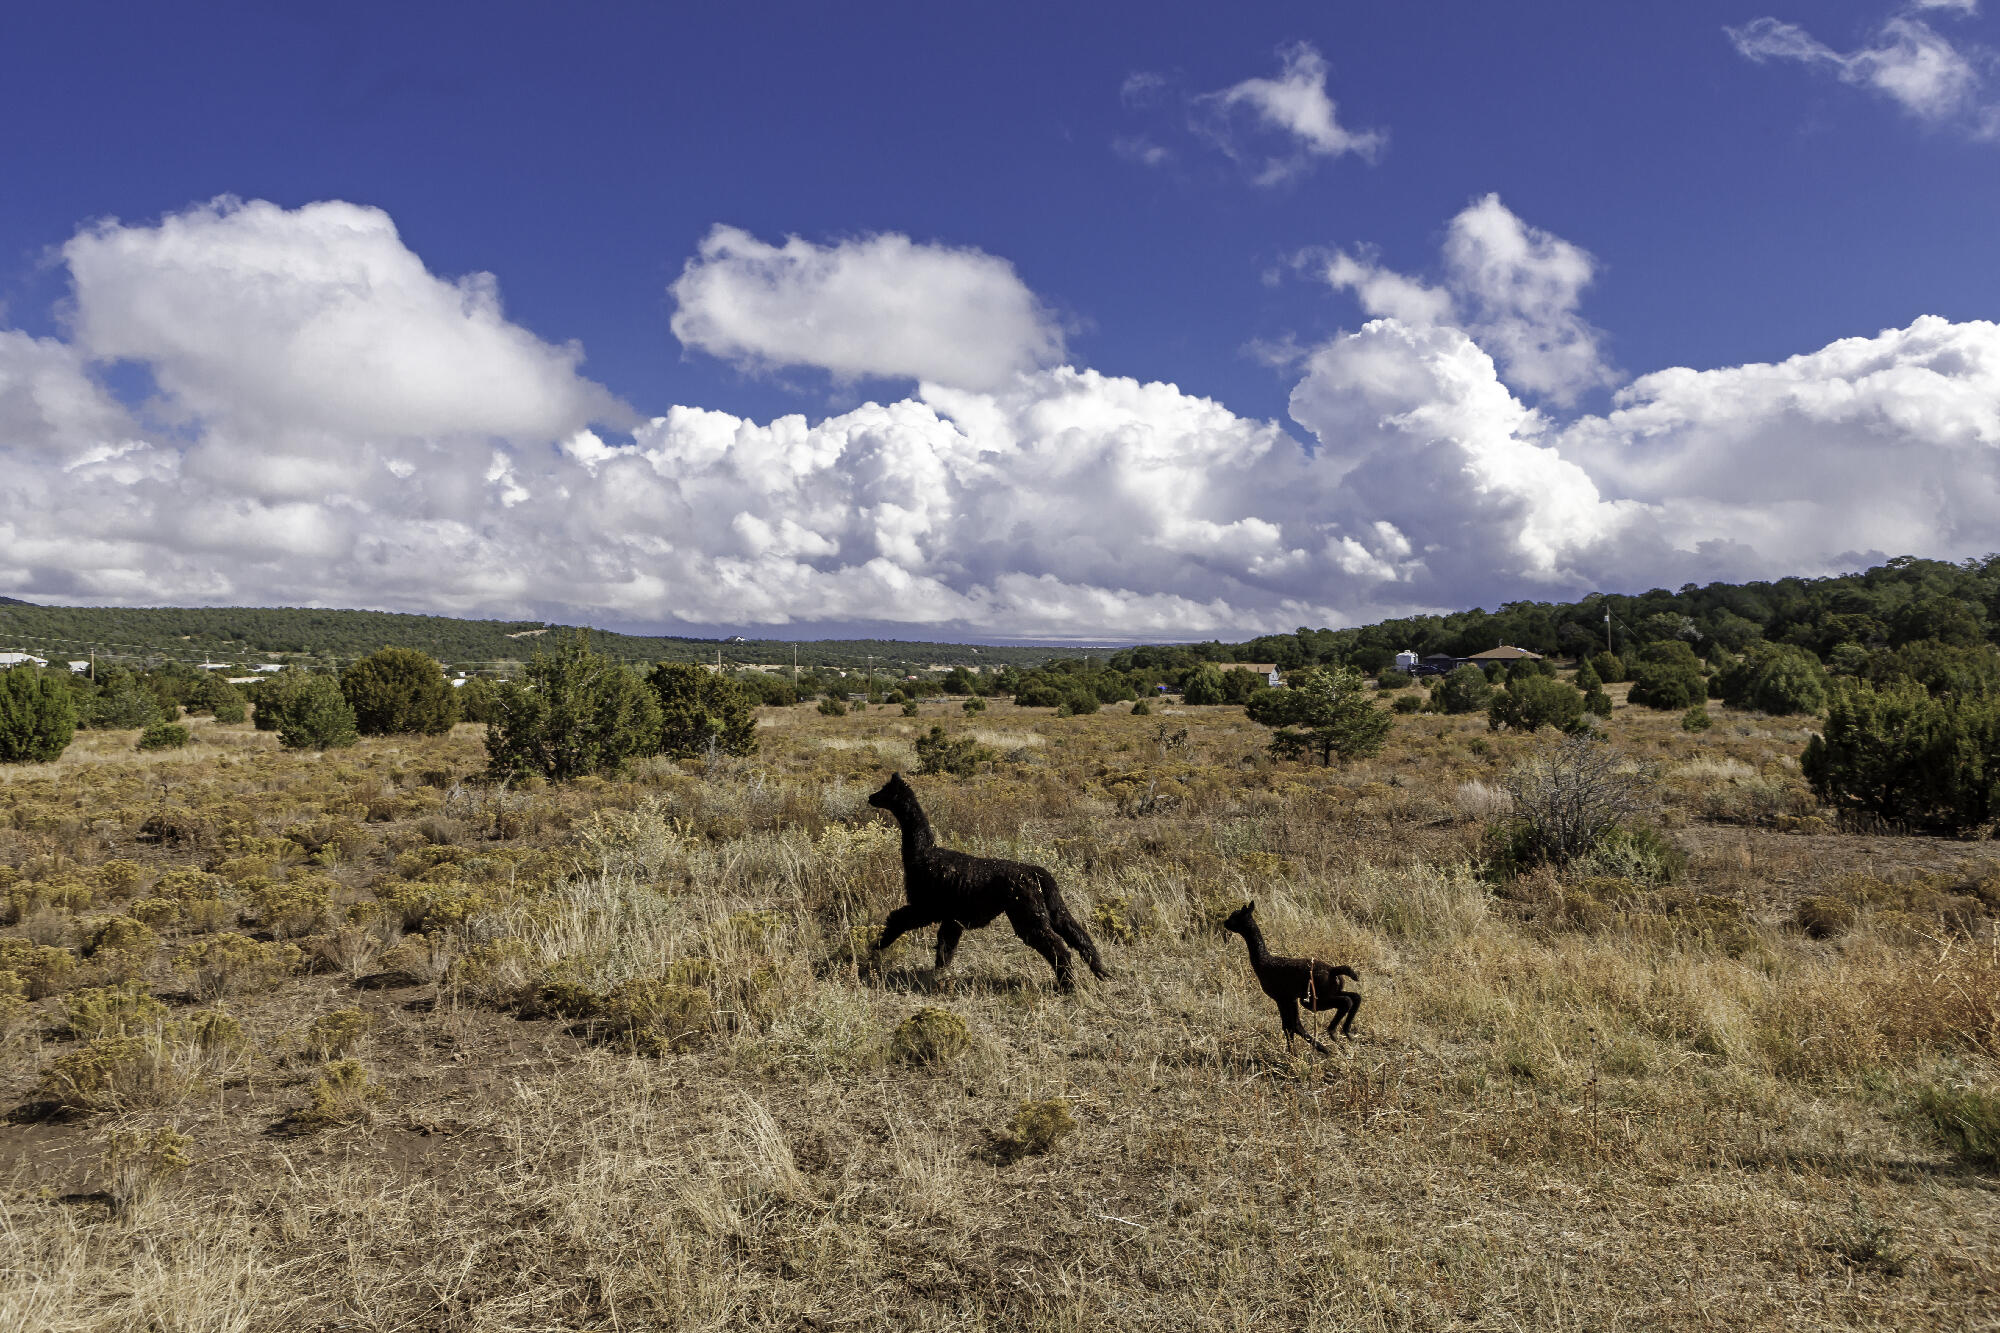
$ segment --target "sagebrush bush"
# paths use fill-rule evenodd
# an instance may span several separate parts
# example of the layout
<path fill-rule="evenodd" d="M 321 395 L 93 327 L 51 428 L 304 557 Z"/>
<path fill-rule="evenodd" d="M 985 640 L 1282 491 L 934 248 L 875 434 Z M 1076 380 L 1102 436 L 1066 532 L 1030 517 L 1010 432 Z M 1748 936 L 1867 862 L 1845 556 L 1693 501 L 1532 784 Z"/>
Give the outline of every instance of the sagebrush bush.
<path fill-rule="evenodd" d="M 970 1047 L 970 1033 L 964 1021 L 956 1015 L 941 1008 L 927 1006 L 917 1010 L 896 1027 L 891 1042 L 892 1052 L 898 1060 L 910 1065 L 934 1067 L 950 1063 Z"/>
<path fill-rule="evenodd" d="M 189 976 L 199 997 L 211 999 L 227 994 L 264 989 L 277 985 L 301 960 L 300 951 L 294 946 L 260 942 L 230 931 L 197 940 L 184 947 L 173 961 L 177 971 Z"/>
<path fill-rule="evenodd" d="M 59 1105 L 74 1110 L 103 1110 L 164 1106 L 174 1103 L 193 1089 L 196 1080 L 177 1058 L 167 1033 L 157 1027 L 138 1034 L 99 1037 L 55 1059 L 42 1073 L 39 1091 Z"/>
<path fill-rule="evenodd" d="M 162 1188 L 193 1165 L 193 1139 L 165 1125 L 149 1133 L 141 1130 L 122 1130 L 112 1133 L 102 1160 L 114 1209 L 124 1211 L 143 1205 Z"/>
<path fill-rule="evenodd" d="M 1016 1109 L 1005 1131 L 996 1136 L 996 1144 L 1002 1157 L 1009 1160 L 1044 1155 L 1052 1151 L 1075 1132 L 1076 1127 L 1069 1101 L 1063 1098 L 1023 1100 Z"/>
<path fill-rule="evenodd" d="M 1563 866 L 1595 850 L 1613 829 L 1645 808 L 1651 782 L 1628 768 L 1621 753 L 1609 742 L 1586 736 L 1568 736 L 1543 746 L 1512 769 L 1502 782 L 1514 812 L 1501 835 L 1503 871 L 1540 862 Z"/>
<path fill-rule="evenodd" d="M 79 990 L 64 998 L 64 1029 L 71 1039 L 89 1041 L 104 1037 L 133 1035 L 160 1027 L 169 1017 L 168 1008 L 139 986 L 127 985 Z"/>
<path fill-rule="evenodd" d="M 346 1057 L 328 1064 L 309 1089 L 309 1102 L 292 1117 L 298 1123 L 314 1126 L 334 1126 L 372 1121 L 375 1105 L 387 1095 L 385 1088 L 373 1079 L 361 1061 Z"/>
<path fill-rule="evenodd" d="M 321 1015 L 306 1026 L 298 1039 L 299 1048 L 312 1059 L 323 1062 L 344 1058 L 355 1054 L 381 1021 L 376 1016 L 355 1008 L 344 1008 Z"/>

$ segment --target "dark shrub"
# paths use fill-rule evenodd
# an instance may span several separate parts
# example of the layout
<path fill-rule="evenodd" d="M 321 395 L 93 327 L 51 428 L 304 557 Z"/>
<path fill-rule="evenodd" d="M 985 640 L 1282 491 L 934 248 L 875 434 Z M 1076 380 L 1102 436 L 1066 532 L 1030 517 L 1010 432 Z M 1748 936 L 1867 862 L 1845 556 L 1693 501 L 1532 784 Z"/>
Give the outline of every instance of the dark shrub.
<path fill-rule="evenodd" d="M 1528 675 L 1511 681 L 1506 689 L 1493 694 L 1488 710 L 1489 728 L 1531 731 L 1547 726 L 1573 731 L 1580 725 L 1584 710 L 1583 694 L 1572 685 L 1548 676 Z"/>
<path fill-rule="evenodd" d="M 1826 702 L 1827 673 L 1815 655 L 1794 645 L 1761 643 L 1752 645 L 1741 660 L 1725 668 L 1718 676 L 1721 700 L 1731 706 L 1776 714 L 1811 714 L 1821 712 Z"/>
<path fill-rule="evenodd" d="M 190 734 L 186 727 L 178 723 L 156 723 L 143 732 L 136 746 L 139 751 L 156 751 L 181 748 L 189 744 Z"/>
<path fill-rule="evenodd" d="M 981 762 L 993 759 L 993 753 L 969 738 L 951 738 L 941 725 L 933 725 L 927 734 L 918 738 L 914 746 L 919 759 L 918 773 L 927 775 L 945 773 L 957 776 L 970 776 Z"/>
<path fill-rule="evenodd" d="M 507 682 L 500 691 L 498 720 L 489 725 L 486 743 L 491 768 L 498 773 L 536 773 L 558 781 L 615 770 L 630 758 L 655 751 L 660 741 L 661 715 L 653 692 L 619 661 L 589 650 L 587 635 L 581 631 L 549 652 L 538 650 L 525 669 L 523 682 Z"/>
<path fill-rule="evenodd" d="M 1648 645 L 1642 652 L 1642 659 L 1632 670 L 1633 685 L 1627 697 L 1630 702 L 1662 710 L 1684 710 L 1708 698 L 1708 686 L 1703 664 L 1686 643 L 1675 639 Z"/>
<path fill-rule="evenodd" d="M 1394 723 L 1391 713 L 1374 705 L 1360 672 L 1350 667 L 1307 668 L 1296 675 L 1288 689 L 1268 690 L 1253 697 L 1247 709 L 1252 720 L 1276 729 L 1270 748 L 1274 756 L 1285 758 L 1316 756 L 1327 766 L 1335 754 L 1345 759 L 1376 754 Z"/>
<path fill-rule="evenodd" d="M 321 750 L 353 745 L 358 735 L 354 714 L 335 677 L 288 670 L 263 685 L 257 708 L 260 723 L 268 722 L 285 748 Z"/>
<path fill-rule="evenodd" d="M 460 718 L 460 702 L 438 663 L 427 654 L 408 648 L 386 647 L 348 666 L 339 679 L 342 692 L 354 711 L 358 733 L 366 735 L 413 734 L 445 734 Z"/>
<path fill-rule="evenodd" d="M 674 757 L 700 756 L 712 746 L 724 754 L 747 755 L 756 751 L 756 698 L 735 680 L 696 664 L 659 662 L 647 678 L 661 717 L 657 750 Z"/>
<path fill-rule="evenodd" d="M 1601 682 L 1606 684 L 1622 682 L 1627 678 L 1625 664 L 1621 658 L 1607 650 L 1596 653 L 1590 658 L 1588 663 L 1597 674 Z"/>
<path fill-rule="evenodd" d="M 60 756 L 72 738 L 77 723 L 71 691 L 61 679 L 26 663 L 0 672 L 0 763 L 49 762 Z"/>
<path fill-rule="evenodd" d="M 1892 821 L 1949 831 L 1969 830 L 1989 824 L 1995 815 L 1995 787 L 2000 778 L 2000 698 L 1934 698 L 1913 681 L 1896 681 L 1880 687 L 1836 677 L 1831 688 L 1824 732 L 1810 741 L 1802 758 L 1802 770 L 1820 799 L 1843 808 L 1858 809 Z"/>
<path fill-rule="evenodd" d="M 1484 672 L 1478 666 L 1467 664 L 1456 668 L 1445 676 L 1432 691 L 1432 703 L 1439 711 L 1450 714 L 1467 714 L 1487 710 L 1494 691 Z"/>

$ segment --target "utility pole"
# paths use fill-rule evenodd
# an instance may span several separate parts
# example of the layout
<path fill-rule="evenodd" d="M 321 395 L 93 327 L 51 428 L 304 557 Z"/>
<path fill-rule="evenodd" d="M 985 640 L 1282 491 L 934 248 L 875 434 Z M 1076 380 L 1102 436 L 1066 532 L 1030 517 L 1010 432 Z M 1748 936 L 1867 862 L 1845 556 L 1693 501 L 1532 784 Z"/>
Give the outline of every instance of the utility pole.
<path fill-rule="evenodd" d="M 793 647 L 793 654 L 794 660 L 792 666 L 793 682 L 796 693 L 798 681 L 798 651 L 796 642 Z"/>
<path fill-rule="evenodd" d="M 1605 619 L 1607 638 L 1607 652 L 1616 654 L 1612 644 L 1612 631 L 1611 614 L 1607 606 L 1605 613 Z"/>

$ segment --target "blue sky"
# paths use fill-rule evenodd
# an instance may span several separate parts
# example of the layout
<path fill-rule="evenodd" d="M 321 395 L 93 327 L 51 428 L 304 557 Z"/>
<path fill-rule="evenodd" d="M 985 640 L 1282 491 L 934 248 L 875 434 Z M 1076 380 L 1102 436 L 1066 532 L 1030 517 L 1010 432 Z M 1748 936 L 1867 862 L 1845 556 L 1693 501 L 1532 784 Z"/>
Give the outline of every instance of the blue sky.
<path fill-rule="evenodd" d="M 2000 544 L 1993 466 L 2000 273 L 1989 257 L 2000 195 L 2000 31 L 1974 1 L 1740 4 L 771 6 L 348 6 L 333 15 L 284 6 L 47 6 L 12 16 L 0 63 L 7 189 L 0 193 L 0 538 L 0 592 L 55 601 L 308 603 L 812 633 L 1188 637 L 1704 578 L 1827 572 L 1885 554 L 1975 555 Z"/>

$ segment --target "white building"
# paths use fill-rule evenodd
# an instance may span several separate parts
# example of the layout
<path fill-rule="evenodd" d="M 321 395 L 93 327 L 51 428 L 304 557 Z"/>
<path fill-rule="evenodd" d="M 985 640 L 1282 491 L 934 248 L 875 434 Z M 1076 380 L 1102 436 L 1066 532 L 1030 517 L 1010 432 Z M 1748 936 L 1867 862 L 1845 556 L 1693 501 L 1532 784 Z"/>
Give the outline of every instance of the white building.
<path fill-rule="evenodd" d="M 1412 650 L 1402 650 L 1395 655 L 1395 669 L 1407 673 L 1411 672 L 1418 664 L 1420 656 Z"/>
<path fill-rule="evenodd" d="M 23 664 L 31 664 L 37 667 L 44 667 L 48 664 L 46 660 L 29 654 L 16 652 L 0 652 L 0 670 Z"/>

